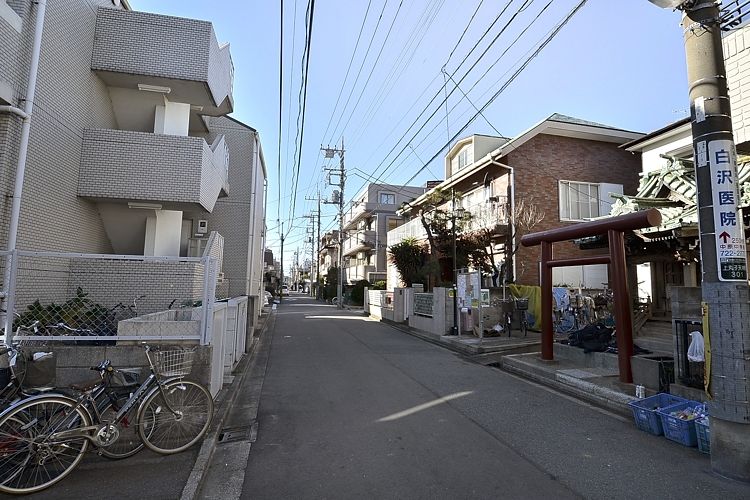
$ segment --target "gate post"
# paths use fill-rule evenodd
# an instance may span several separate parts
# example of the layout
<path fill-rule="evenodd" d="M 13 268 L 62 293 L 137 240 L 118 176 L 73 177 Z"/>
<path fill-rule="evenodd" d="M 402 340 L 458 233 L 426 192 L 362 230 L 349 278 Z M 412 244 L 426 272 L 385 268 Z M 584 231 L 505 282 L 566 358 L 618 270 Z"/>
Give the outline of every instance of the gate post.
<path fill-rule="evenodd" d="M 553 360 L 553 355 L 552 295 L 550 292 L 552 288 L 552 268 L 549 264 L 553 259 L 553 248 L 551 242 L 543 241 L 541 244 L 541 271 L 542 305 L 542 333 L 541 358 L 544 360 Z"/>
<path fill-rule="evenodd" d="M 609 230 L 608 235 L 610 254 L 610 271 L 612 275 L 614 298 L 616 335 L 620 381 L 624 383 L 632 383 L 631 357 L 633 353 L 632 324 L 627 278 L 625 249 L 623 231 Z"/>

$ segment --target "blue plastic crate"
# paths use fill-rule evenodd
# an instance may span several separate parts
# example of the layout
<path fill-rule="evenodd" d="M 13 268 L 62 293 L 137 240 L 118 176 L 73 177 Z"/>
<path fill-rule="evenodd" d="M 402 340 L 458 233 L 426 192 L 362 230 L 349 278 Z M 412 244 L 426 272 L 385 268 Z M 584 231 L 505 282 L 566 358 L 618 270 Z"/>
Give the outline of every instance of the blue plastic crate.
<path fill-rule="evenodd" d="M 661 409 L 657 412 L 661 418 L 663 431 L 666 438 L 689 447 L 693 447 L 697 446 L 697 440 L 695 420 L 685 420 L 672 416 L 671 413 L 694 407 L 703 404 L 695 401 L 689 401 L 678 404 Z"/>
<path fill-rule="evenodd" d="M 635 424 L 638 429 L 660 437 L 663 433 L 662 421 L 657 413 L 657 410 L 688 401 L 683 398 L 665 393 L 661 393 L 656 395 L 639 400 L 635 400 L 628 403 L 632 411 Z"/>
<path fill-rule="evenodd" d="M 699 451 L 706 454 L 710 454 L 710 427 L 708 418 L 702 418 L 695 421 L 696 434 L 697 438 L 697 443 Z"/>

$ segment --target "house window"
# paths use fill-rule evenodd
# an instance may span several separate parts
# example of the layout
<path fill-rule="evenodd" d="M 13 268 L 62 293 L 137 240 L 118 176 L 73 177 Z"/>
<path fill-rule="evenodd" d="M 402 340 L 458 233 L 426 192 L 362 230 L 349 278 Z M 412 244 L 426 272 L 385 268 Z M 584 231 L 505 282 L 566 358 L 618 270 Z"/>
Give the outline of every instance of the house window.
<path fill-rule="evenodd" d="M 560 181 L 559 185 L 560 203 L 560 219 L 576 221 L 585 220 L 599 216 L 599 185 L 597 184 L 566 181 Z"/>
<path fill-rule="evenodd" d="M 458 168 L 459 170 L 465 167 L 468 163 L 468 148 L 464 149 L 458 153 Z"/>
<path fill-rule="evenodd" d="M 395 194 L 391 193 L 379 193 L 379 204 L 395 205 L 396 201 L 395 198 Z"/>

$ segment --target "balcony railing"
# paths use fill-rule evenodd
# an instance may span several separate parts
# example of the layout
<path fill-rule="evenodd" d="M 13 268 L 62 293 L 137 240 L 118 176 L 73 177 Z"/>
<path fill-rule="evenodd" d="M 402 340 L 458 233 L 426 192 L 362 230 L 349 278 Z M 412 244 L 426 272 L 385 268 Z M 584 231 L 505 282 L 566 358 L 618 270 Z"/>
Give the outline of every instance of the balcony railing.
<path fill-rule="evenodd" d="M 78 192 L 79 196 L 104 201 L 148 202 L 161 205 L 163 209 L 212 211 L 218 198 L 228 193 L 228 149 L 222 137 L 218 138 L 210 145 L 202 138 L 105 129 L 85 129 Z"/>
<path fill-rule="evenodd" d="M 369 274 L 376 271 L 376 267 L 371 265 L 353 265 L 345 268 L 345 278 L 348 283 L 356 283 L 357 281 L 369 279 Z"/>
<path fill-rule="evenodd" d="M 355 253 L 371 249 L 375 247 L 376 237 L 375 231 L 369 230 L 362 230 L 354 232 L 350 232 L 347 238 L 344 242 L 344 256 L 355 254 Z"/>
<path fill-rule="evenodd" d="M 217 116 L 229 113 L 233 110 L 232 90 L 234 69 L 228 45 L 219 45 L 211 22 L 141 12 L 100 7 L 97 11 L 96 27 L 91 66 L 109 86 L 137 89 L 142 85 L 168 87 L 170 99 L 203 107 L 200 114 Z"/>
<path fill-rule="evenodd" d="M 463 228 L 464 231 L 476 231 L 482 229 L 495 230 L 500 226 L 507 226 L 509 219 L 507 197 L 503 196 L 501 197 L 495 197 L 493 201 L 478 203 L 468 208 L 468 211 L 471 215 L 471 219 Z"/>
<path fill-rule="evenodd" d="M 411 238 L 419 240 L 427 240 L 427 235 L 421 221 L 419 218 L 415 218 L 406 222 L 400 226 L 387 232 L 387 244 L 389 247 L 397 244 L 408 238 Z"/>

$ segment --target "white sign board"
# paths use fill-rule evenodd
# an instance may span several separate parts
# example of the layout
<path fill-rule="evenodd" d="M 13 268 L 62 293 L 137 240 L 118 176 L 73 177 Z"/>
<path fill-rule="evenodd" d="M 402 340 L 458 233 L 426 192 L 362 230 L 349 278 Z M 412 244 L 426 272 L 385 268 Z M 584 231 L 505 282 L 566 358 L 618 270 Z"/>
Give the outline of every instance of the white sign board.
<path fill-rule="evenodd" d="M 746 249 L 743 224 L 738 207 L 739 199 L 737 183 L 736 153 L 733 142 L 729 140 L 715 140 L 708 143 L 708 159 L 711 175 L 711 184 L 712 188 L 718 274 L 721 281 L 747 281 L 747 268 Z"/>
<path fill-rule="evenodd" d="M 477 272 L 473 272 L 469 273 L 459 273 L 457 276 L 457 284 L 458 306 L 461 307 L 478 307 L 481 297 L 480 274 Z"/>

